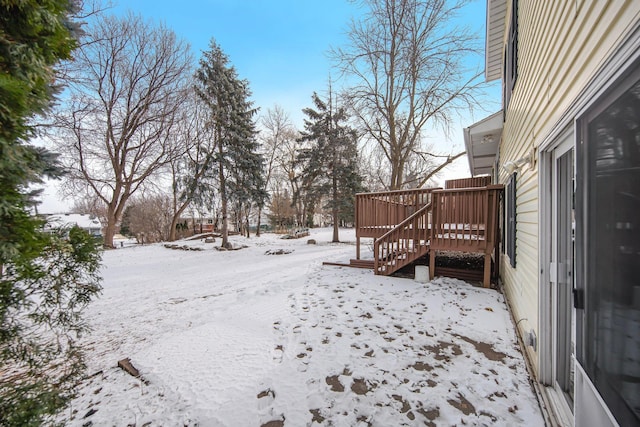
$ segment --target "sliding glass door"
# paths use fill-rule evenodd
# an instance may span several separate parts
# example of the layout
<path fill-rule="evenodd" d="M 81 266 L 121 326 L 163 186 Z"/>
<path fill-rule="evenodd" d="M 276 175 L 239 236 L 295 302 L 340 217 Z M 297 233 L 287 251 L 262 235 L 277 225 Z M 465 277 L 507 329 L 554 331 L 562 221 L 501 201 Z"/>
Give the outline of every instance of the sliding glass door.
<path fill-rule="evenodd" d="M 577 239 L 577 260 L 579 264 L 575 305 L 579 310 L 578 321 L 578 360 L 618 423 L 623 426 L 640 426 L 640 67 L 636 66 L 634 70 L 578 122 L 581 136 L 578 146 L 578 196 L 577 211 L 580 227 Z"/>

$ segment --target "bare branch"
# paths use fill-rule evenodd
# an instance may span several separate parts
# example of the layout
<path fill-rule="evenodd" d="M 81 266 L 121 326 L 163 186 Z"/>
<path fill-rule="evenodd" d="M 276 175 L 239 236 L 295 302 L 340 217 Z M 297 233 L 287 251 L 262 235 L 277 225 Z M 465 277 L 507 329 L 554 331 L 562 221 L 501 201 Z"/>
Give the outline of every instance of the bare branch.
<path fill-rule="evenodd" d="M 369 12 L 359 21 L 353 21 L 349 30 L 349 46 L 332 50 L 336 66 L 352 85 L 345 94 L 354 115 L 358 119 L 360 132 L 366 139 L 377 145 L 388 161 L 389 173 L 388 188 L 399 189 L 417 179 L 407 167 L 417 170 L 428 168 L 442 170 L 441 165 L 434 164 L 435 158 L 425 159 L 416 154 L 424 149 L 424 133 L 427 127 L 442 126 L 446 131 L 451 125 L 453 115 L 473 108 L 484 85 L 480 80 L 480 73 L 469 70 L 464 66 L 470 55 L 480 54 L 477 38 L 465 28 L 451 27 L 456 15 L 466 2 L 461 0 L 451 2 L 444 0 L 362 0 Z"/>
<path fill-rule="evenodd" d="M 68 178 L 86 187 L 107 206 L 105 244 L 112 247 L 112 239 L 129 198 L 141 188 L 148 179 L 163 168 L 174 158 L 185 152 L 173 135 L 191 74 L 192 59 L 188 46 L 171 31 L 163 26 L 154 26 L 129 13 L 126 17 L 96 16 L 86 30 L 85 36 L 76 52 L 75 61 L 68 65 L 69 95 L 60 107 L 57 116 L 59 150 L 63 153 L 63 159 L 71 170 Z"/>
<path fill-rule="evenodd" d="M 417 187 L 419 188 L 424 186 L 428 181 L 434 177 L 446 167 L 454 161 L 466 154 L 467 152 L 463 151 L 453 155 L 447 156 L 446 161 L 442 163 L 437 167 L 431 171 L 423 178 L 420 182 Z"/>

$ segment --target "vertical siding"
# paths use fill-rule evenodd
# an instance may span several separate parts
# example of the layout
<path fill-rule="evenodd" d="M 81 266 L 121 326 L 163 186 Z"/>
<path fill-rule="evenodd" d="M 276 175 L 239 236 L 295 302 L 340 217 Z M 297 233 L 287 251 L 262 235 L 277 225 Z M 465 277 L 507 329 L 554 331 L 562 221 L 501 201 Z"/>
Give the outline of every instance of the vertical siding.
<path fill-rule="evenodd" d="M 552 1 L 520 0 L 518 21 L 518 76 L 506 114 L 500 156 L 501 163 L 524 157 L 531 148 L 539 146 L 585 86 L 621 42 L 630 29 L 640 18 L 640 1 L 628 0 L 599 1 L 583 0 L 556 0 Z M 525 167 L 519 171 L 517 183 L 517 228 L 516 269 L 512 268 L 507 261 L 501 263 L 501 276 L 520 331 L 535 330 L 538 337 L 538 281 L 540 276 L 538 222 L 539 197 L 537 161 L 532 171 Z M 538 359 L 532 349 L 528 347 L 536 372 Z M 505 184 L 509 176 L 500 169 L 500 182 Z M 509 7 L 506 32 L 511 12 Z"/>

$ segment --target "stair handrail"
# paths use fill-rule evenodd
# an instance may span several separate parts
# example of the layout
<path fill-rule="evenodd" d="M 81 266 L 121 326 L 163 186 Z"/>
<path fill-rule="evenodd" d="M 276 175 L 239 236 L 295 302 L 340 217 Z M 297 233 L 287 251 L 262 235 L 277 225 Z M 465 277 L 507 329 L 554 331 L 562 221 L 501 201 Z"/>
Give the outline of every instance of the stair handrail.
<path fill-rule="evenodd" d="M 402 221 L 392 229 L 388 231 L 379 238 L 374 241 L 374 270 L 376 273 L 380 272 L 380 264 L 381 260 L 380 251 L 380 244 L 387 240 L 393 240 L 389 237 L 395 234 L 399 234 L 403 230 L 418 217 L 426 216 L 425 229 L 427 234 L 423 240 L 426 242 L 430 239 L 431 227 L 428 212 L 432 210 L 432 201 L 429 201 L 428 203 Z M 389 261 L 396 261 L 393 265 L 395 271 L 403 266 L 408 264 L 414 260 L 417 256 L 411 257 L 407 257 L 404 262 L 399 265 L 397 257 L 397 253 L 391 260 L 387 259 L 384 265 L 389 266 Z M 422 239 L 416 239 L 419 241 Z M 425 242 L 425 248 L 427 245 Z"/>

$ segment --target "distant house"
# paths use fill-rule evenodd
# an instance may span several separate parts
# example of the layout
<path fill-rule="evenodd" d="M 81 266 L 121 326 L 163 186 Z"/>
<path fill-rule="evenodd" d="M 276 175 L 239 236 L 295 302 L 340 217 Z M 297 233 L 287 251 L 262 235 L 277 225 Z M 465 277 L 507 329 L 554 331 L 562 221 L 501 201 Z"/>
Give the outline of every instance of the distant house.
<path fill-rule="evenodd" d="M 505 185 L 500 276 L 544 401 L 555 426 L 640 426 L 640 219 L 640 1 L 539 1 L 487 0 L 486 80 L 502 80 L 504 110 L 464 130 L 472 174 L 490 173 L 494 182 Z"/>
<path fill-rule="evenodd" d="M 212 217 L 191 217 L 189 218 L 181 218 L 181 222 L 182 221 L 187 224 L 187 229 L 192 230 L 192 234 L 198 234 L 209 233 L 217 231 L 216 226 L 216 220 Z"/>
<path fill-rule="evenodd" d="M 57 228 L 70 227 L 76 225 L 96 237 L 102 237 L 102 226 L 99 220 L 96 218 L 87 214 L 54 214 L 46 217 L 47 223 L 45 226 L 45 230 L 49 230 Z"/>

